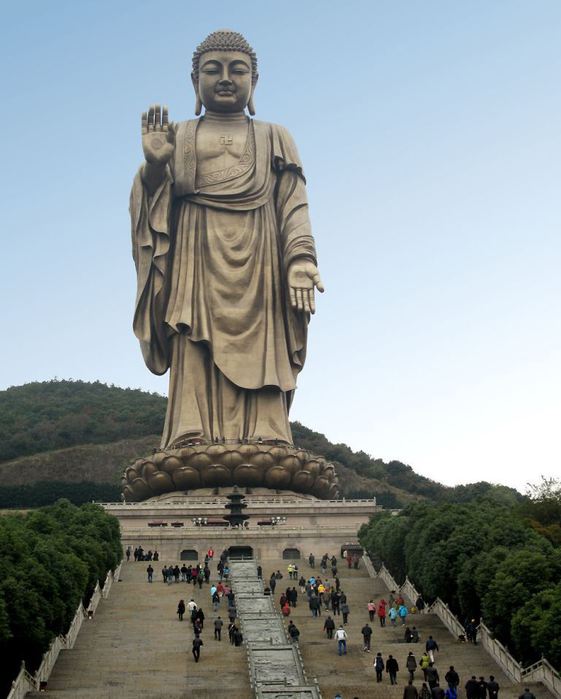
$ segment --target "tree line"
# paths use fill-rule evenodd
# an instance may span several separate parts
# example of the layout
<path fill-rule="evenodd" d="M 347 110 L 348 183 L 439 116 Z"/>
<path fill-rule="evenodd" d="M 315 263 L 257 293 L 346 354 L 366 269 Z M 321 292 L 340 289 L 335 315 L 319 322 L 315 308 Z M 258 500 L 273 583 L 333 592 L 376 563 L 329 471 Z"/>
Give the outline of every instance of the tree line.
<path fill-rule="evenodd" d="M 26 514 L 7 514 L 0 517 L 0 654 L 2 660 L 0 675 L 0 692 L 6 694 L 10 684 L 17 674 L 22 659 L 33 673 L 38 666 L 42 656 L 55 636 L 66 632 L 74 616 L 80 600 L 88 601 L 98 580 L 103 581 L 110 569 L 114 569 L 122 557 L 118 519 L 106 514 L 101 507 L 89 504 L 78 508 L 64 499 L 55 504 Z"/>
<path fill-rule="evenodd" d="M 400 584 L 407 576 L 430 602 L 440 596 L 463 621 L 482 620 L 517 659 L 527 664 L 536 661 L 544 654 L 557 668 L 561 668 L 561 646 L 558 633 L 561 614 L 561 489 L 552 497 L 544 494 L 513 504 L 491 492 L 466 504 L 415 504 L 404 509 L 398 516 L 377 515 L 359 531 L 360 542 L 378 562 L 383 561 Z"/>
<path fill-rule="evenodd" d="M 76 483 L 60 481 L 49 481 L 45 480 L 23 485 L 9 486 L 0 486 L 0 509 L 25 508 L 31 508 L 47 506 L 55 502 L 59 499 L 66 499 L 75 505 L 79 505 L 94 501 L 101 502 L 112 502 L 119 501 L 121 490 L 120 485 L 108 483 L 98 483 L 87 481 Z"/>

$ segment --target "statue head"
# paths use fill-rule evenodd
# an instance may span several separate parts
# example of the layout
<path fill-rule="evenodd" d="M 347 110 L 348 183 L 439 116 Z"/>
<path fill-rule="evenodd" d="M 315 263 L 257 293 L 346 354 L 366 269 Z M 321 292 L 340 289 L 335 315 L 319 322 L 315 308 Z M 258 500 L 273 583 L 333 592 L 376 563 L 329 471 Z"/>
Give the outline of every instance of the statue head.
<path fill-rule="evenodd" d="M 255 113 L 253 105 L 253 94 L 258 78 L 256 54 L 241 34 L 227 30 L 221 30 L 210 34 L 196 49 L 193 55 L 191 76 L 196 95 L 196 115 L 200 114 L 203 105 L 210 111 L 229 113 L 243 111 L 247 106 L 251 115 Z"/>

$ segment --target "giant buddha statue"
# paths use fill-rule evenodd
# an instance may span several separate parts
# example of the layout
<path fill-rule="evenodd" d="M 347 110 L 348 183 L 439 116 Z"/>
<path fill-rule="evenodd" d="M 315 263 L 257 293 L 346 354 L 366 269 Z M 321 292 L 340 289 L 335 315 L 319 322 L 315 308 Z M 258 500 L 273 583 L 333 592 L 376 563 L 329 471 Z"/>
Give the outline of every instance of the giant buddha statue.
<path fill-rule="evenodd" d="M 332 464 L 294 447 L 288 416 L 298 376 L 305 362 L 309 316 L 315 312 L 314 290 L 323 291 L 309 219 L 303 170 L 295 144 L 285 127 L 255 120 L 254 93 L 258 78 L 256 54 L 240 33 L 219 30 L 209 35 L 194 51 L 192 69 L 196 119 L 171 123 L 166 106 L 154 105 L 141 117 L 142 143 L 145 160 L 134 180 L 130 204 L 133 255 L 137 272 L 137 292 L 133 326 L 147 366 L 155 375 L 170 371 L 168 406 L 160 450 L 127 468 L 122 484 L 126 500 L 140 500 L 169 491 L 235 485 L 288 489 L 330 498 L 338 492 Z"/>

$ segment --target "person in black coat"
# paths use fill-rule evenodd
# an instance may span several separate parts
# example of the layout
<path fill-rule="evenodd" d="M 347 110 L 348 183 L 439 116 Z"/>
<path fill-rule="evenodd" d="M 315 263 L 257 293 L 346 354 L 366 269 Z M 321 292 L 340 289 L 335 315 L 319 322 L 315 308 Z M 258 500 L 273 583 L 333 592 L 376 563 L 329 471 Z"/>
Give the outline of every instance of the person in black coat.
<path fill-rule="evenodd" d="M 368 623 L 367 623 L 362 627 L 361 632 L 363 637 L 364 645 L 363 650 L 366 652 L 370 652 L 371 648 L 371 643 L 372 629 Z"/>
<path fill-rule="evenodd" d="M 449 671 L 445 674 L 445 679 L 447 683 L 450 688 L 457 688 L 460 683 L 460 678 L 458 674 L 455 670 L 454 666 L 450 666 Z"/>
<path fill-rule="evenodd" d="M 198 636 L 193 639 L 192 646 L 192 653 L 195 660 L 195 662 L 199 662 L 200 656 L 200 649 L 203 644 L 203 641 Z"/>
<path fill-rule="evenodd" d="M 397 674 L 399 670 L 399 666 L 397 660 L 390 654 L 386 663 L 386 672 L 389 674 L 390 682 L 393 685 L 397 684 Z"/>
<path fill-rule="evenodd" d="M 489 694 L 489 699 L 498 699 L 498 695 L 500 687 L 498 683 L 493 675 L 491 675 L 487 684 L 487 690 Z"/>
<path fill-rule="evenodd" d="M 465 686 L 466 696 L 467 699 L 479 699 L 479 685 L 475 676 L 472 676 L 470 680 L 467 681 Z"/>

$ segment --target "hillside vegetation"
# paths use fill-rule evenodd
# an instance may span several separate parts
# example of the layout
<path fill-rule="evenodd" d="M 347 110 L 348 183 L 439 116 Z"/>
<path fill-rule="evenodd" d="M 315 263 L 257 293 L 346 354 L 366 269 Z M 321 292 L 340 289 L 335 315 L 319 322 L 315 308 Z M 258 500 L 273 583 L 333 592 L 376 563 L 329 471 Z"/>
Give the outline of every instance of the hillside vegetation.
<path fill-rule="evenodd" d="M 65 381 L 52 380 L 13 387 L 0 393 L 0 507 L 33 506 L 50 502 L 56 483 L 65 483 L 64 495 L 75 503 L 106 497 L 118 498 L 120 475 L 130 462 L 157 447 L 164 420 L 167 399 L 157 394 L 105 385 L 99 382 Z M 383 462 L 361 451 L 355 452 L 344 444 L 333 444 L 325 436 L 293 421 L 292 426 L 295 445 L 323 456 L 336 464 L 343 496 L 349 498 L 376 498 L 384 507 L 401 507 L 415 501 L 468 501 L 474 496 L 499 489 L 505 498 L 511 500 L 520 497 L 514 490 L 485 483 L 450 488 L 415 473 L 411 467 L 398 461 Z M 104 488 L 92 487 L 88 490 L 88 482 Z"/>
<path fill-rule="evenodd" d="M 0 462 L 24 456 L 86 444 L 104 444 L 126 439 L 141 438 L 162 432 L 167 399 L 160 395 L 133 389 L 124 389 L 106 385 L 99 382 L 65 381 L 52 380 L 48 382 L 36 382 L 10 388 L 0 393 Z"/>

